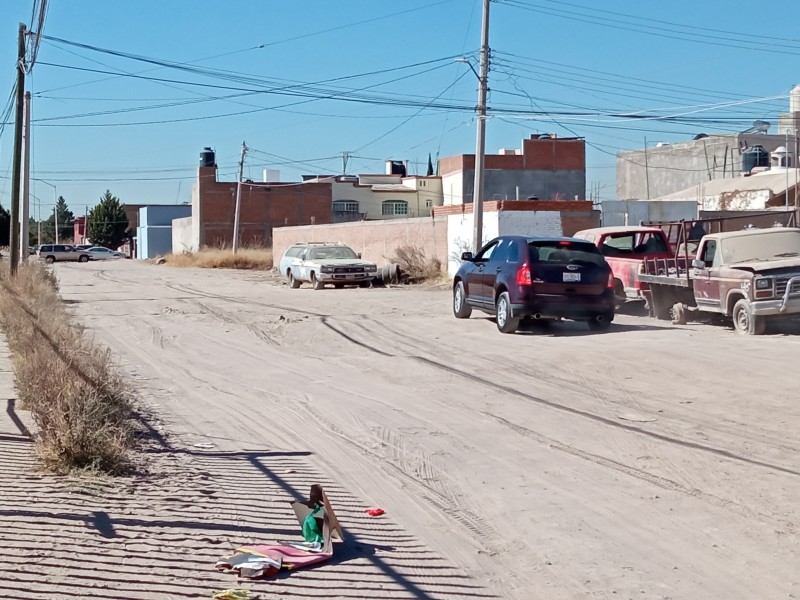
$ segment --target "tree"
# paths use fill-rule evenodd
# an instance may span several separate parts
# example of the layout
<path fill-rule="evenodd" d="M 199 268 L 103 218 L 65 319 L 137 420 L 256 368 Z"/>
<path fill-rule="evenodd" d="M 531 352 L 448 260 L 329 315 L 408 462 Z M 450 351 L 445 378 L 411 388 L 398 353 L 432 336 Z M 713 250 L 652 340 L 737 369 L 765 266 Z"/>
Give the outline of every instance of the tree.
<path fill-rule="evenodd" d="M 118 198 L 113 195 L 107 190 L 96 206 L 89 211 L 88 218 L 88 236 L 92 243 L 98 245 L 116 249 L 121 245 L 127 237 L 127 232 L 129 225 L 128 219 L 123 206 Z"/>
<path fill-rule="evenodd" d="M 58 241 L 62 243 L 72 240 L 74 235 L 74 215 L 67 205 L 66 201 L 63 196 L 59 196 L 55 208 L 55 213 L 58 217 Z M 42 221 L 42 238 L 45 243 L 55 243 L 55 215 L 51 214 L 46 220 Z"/>

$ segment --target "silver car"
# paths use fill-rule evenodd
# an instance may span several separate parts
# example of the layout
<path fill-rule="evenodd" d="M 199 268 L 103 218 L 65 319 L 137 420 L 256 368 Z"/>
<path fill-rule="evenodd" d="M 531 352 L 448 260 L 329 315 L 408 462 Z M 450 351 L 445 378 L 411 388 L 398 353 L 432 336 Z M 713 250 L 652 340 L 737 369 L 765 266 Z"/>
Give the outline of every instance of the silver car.
<path fill-rule="evenodd" d="M 92 260 L 103 260 L 121 258 L 125 258 L 125 254 L 121 252 L 112 250 L 105 247 L 95 246 L 87 249 L 86 251 L 90 256 Z"/>
<path fill-rule="evenodd" d="M 39 247 L 38 252 L 39 257 L 49 264 L 58 261 L 70 261 L 87 262 L 90 260 L 90 256 L 87 252 L 78 250 L 74 247 L 70 245 L 54 244 L 47 244 Z"/>
<path fill-rule="evenodd" d="M 368 286 L 377 274 L 377 267 L 374 263 L 364 260 L 348 246 L 331 243 L 311 243 L 296 243 L 286 251 L 279 264 L 279 271 L 287 277 L 290 287 L 297 289 L 305 282 L 310 283 L 314 289 L 321 289 L 328 283 L 339 289 L 345 285 Z"/>

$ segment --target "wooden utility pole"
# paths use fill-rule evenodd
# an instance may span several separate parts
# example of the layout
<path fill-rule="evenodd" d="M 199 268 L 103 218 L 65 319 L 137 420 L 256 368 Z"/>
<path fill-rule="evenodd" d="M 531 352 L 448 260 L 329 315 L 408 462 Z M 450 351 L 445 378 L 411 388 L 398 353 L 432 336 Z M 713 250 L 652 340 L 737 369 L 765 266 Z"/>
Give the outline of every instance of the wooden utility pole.
<path fill-rule="evenodd" d="M 239 240 L 240 216 L 241 194 L 244 162 L 247 149 L 245 142 L 243 141 L 240 161 L 239 166 L 239 172 L 237 184 L 235 208 L 233 237 L 232 244 L 232 253 L 235 254 L 238 252 Z"/>
<path fill-rule="evenodd" d="M 10 223 L 10 271 L 12 276 L 16 275 L 18 267 L 20 254 L 19 231 L 22 165 L 22 145 L 25 79 L 25 43 L 26 25 L 20 22 L 19 27 L 16 92 L 16 110 L 13 161 L 13 172 Z"/>
<path fill-rule="evenodd" d="M 24 125 L 24 162 L 22 186 L 21 234 L 19 242 L 20 252 L 20 258 L 22 262 L 27 262 L 30 253 L 29 248 L 30 241 L 29 237 L 30 219 L 30 166 L 31 144 L 31 128 L 30 126 L 31 96 L 30 92 L 26 92 L 24 100 L 24 112 L 25 116 Z"/>
<path fill-rule="evenodd" d="M 479 85 L 479 93 L 478 104 L 476 109 L 477 117 L 476 152 L 473 198 L 473 218 L 474 222 L 473 245 L 473 252 L 477 254 L 482 246 L 483 234 L 483 206 L 484 184 L 485 142 L 485 128 L 486 122 L 489 61 L 489 48 L 488 44 L 489 28 L 489 18 L 490 0 L 483 0 L 483 13 L 480 58 Z"/>

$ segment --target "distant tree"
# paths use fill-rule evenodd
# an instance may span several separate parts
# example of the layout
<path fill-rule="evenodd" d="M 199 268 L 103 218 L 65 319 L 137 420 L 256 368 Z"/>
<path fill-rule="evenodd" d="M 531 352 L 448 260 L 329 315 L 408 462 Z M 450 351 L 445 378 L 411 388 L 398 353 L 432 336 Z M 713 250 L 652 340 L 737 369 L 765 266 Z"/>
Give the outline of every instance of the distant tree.
<path fill-rule="evenodd" d="M 72 240 L 74 235 L 74 215 L 67 205 L 66 201 L 63 196 L 59 196 L 55 208 L 55 212 L 42 222 L 42 235 L 43 243 L 55 243 L 55 216 L 57 213 L 58 219 L 58 241 L 62 243 L 67 242 Z"/>
<path fill-rule="evenodd" d="M 92 243 L 98 245 L 115 249 L 124 243 L 129 225 L 128 219 L 123 206 L 118 198 L 113 195 L 107 190 L 96 206 L 89 211 L 88 218 L 88 236 Z"/>
<path fill-rule="evenodd" d="M 11 221 L 9 213 L 4 207 L 0 206 L 0 246 L 8 246 L 10 239 L 10 223 Z"/>

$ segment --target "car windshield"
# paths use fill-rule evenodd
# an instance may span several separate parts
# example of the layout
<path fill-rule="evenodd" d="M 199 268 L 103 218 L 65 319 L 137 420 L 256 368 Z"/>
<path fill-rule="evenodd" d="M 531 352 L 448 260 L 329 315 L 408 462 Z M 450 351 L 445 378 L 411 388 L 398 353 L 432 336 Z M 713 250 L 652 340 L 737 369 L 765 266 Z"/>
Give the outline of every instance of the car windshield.
<path fill-rule="evenodd" d="M 350 248 L 345 246 L 333 246 L 331 247 L 315 248 L 310 251 L 309 256 L 309 260 L 347 259 L 357 259 L 358 257 L 356 253 Z"/>
<path fill-rule="evenodd" d="M 606 261 L 595 246 L 589 243 L 565 240 L 555 240 L 553 241 L 537 241 L 529 242 L 532 262 L 543 262 L 560 264 L 579 263 L 602 266 Z"/>
<path fill-rule="evenodd" d="M 794 230 L 768 230 L 764 232 L 752 235 L 744 235 L 720 240 L 723 264 L 731 264 L 751 261 L 757 259 L 766 260 L 776 258 L 796 257 L 800 251 L 800 231 Z"/>

